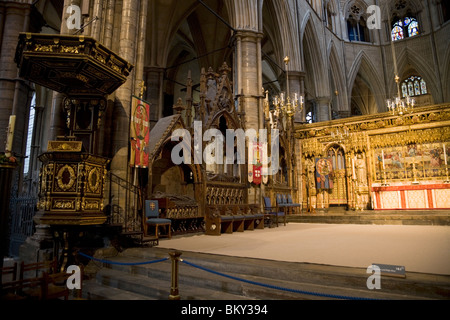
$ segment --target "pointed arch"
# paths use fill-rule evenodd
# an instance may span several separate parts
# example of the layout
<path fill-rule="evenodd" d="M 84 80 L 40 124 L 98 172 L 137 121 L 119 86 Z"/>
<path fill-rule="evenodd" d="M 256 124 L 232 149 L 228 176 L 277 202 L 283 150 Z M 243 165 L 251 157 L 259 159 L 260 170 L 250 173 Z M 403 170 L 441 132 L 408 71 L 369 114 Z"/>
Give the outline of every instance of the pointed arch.
<path fill-rule="evenodd" d="M 397 55 L 398 69 L 400 78 L 403 78 L 407 75 L 405 74 L 411 67 L 417 71 L 422 78 L 426 81 L 428 89 L 432 96 L 434 101 L 440 101 L 441 92 L 439 83 L 437 82 L 436 75 L 434 68 L 427 62 L 428 60 L 421 57 L 420 53 L 416 51 L 412 51 L 407 47 L 403 47 Z M 388 87 L 392 90 L 391 93 L 396 93 L 397 88 L 393 77 L 390 77 L 388 84 Z"/>
<path fill-rule="evenodd" d="M 447 67 L 443 70 L 442 69 L 443 81 L 442 86 L 444 91 L 442 95 L 443 95 L 444 101 L 450 101 L 450 44 L 449 44 L 446 49 L 446 53 L 443 65 Z"/>
<path fill-rule="evenodd" d="M 328 53 L 328 57 L 329 61 L 331 75 L 334 82 L 334 86 L 337 92 L 332 93 L 336 98 L 337 105 L 338 111 L 345 111 L 343 112 L 350 111 L 349 106 L 347 102 L 347 92 L 344 73 L 341 67 L 342 63 L 341 62 L 343 59 L 339 57 L 339 55 L 335 45 L 334 41 L 330 41 Z"/>
<path fill-rule="evenodd" d="M 307 81 L 313 88 L 308 88 L 308 91 L 316 97 L 325 97 L 329 95 L 329 91 L 327 74 L 325 69 L 326 61 L 319 40 L 318 42 L 317 31 L 314 23 L 312 20 L 313 18 L 310 14 L 304 29 L 302 40 L 303 46 L 303 54 L 305 61 L 305 69 Z"/>
<path fill-rule="evenodd" d="M 352 99 L 354 103 L 356 96 L 353 96 L 353 90 L 355 87 L 355 82 L 360 81 L 371 91 L 369 92 L 358 92 L 362 95 L 371 95 L 373 100 L 371 106 L 362 111 L 369 114 L 380 112 L 385 110 L 384 101 L 385 94 L 380 76 L 370 59 L 364 51 L 360 51 L 357 56 L 350 70 L 348 80 L 348 92 L 351 93 L 348 101 L 350 106 L 352 103 Z"/>

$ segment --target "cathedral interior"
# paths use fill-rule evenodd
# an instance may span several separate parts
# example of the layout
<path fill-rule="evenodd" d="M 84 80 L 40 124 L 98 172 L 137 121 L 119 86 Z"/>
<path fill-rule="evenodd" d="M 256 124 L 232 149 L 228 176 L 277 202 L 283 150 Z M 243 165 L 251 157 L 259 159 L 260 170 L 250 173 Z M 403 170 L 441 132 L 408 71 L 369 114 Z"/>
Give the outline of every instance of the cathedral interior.
<path fill-rule="evenodd" d="M 155 238 L 146 221 L 149 212 L 156 210 L 158 218 L 169 222 L 169 230 L 156 231 L 155 237 L 191 233 L 219 234 L 238 228 L 264 228 L 268 208 L 274 207 L 285 216 L 325 214 L 334 211 L 357 212 L 450 209 L 450 185 L 448 159 L 450 151 L 450 6 L 446 0 L 139 0 L 0 0 L 0 137 L 2 188 L 2 233 L 6 239 L 2 254 L 36 261 L 36 248 L 56 236 L 62 249 L 84 237 L 88 241 L 100 241 L 93 235 L 104 225 L 101 232 Z M 236 226 L 237 216 L 253 216 L 252 222 Z M 240 141 L 237 132 L 253 132 L 257 135 Z M 223 143 L 229 132 L 236 133 L 230 143 Z M 184 160 L 176 164 L 174 153 Z M 64 259 L 71 259 L 66 249 Z M 276 170 L 266 171 L 268 164 Z"/>

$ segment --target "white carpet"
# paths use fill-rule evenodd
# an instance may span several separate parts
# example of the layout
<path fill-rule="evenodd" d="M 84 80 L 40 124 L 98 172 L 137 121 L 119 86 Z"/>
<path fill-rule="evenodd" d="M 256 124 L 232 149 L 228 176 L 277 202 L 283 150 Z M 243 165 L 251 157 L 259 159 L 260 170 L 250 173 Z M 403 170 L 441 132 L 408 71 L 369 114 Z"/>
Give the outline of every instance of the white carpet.
<path fill-rule="evenodd" d="M 176 237 L 170 240 L 161 240 L 158 247 L 187 251 L 243 257 L 257 258 L 280 261 L 301 262 L 339 266 L 357 267 L 366 268 L 374 263 L 405 266 L 407 272 L 414 272 L 450 275 L 450 226 L 357 225 L 307 224 L 290 223 L 276 228 L 213 236 L 199 235 Z"/>

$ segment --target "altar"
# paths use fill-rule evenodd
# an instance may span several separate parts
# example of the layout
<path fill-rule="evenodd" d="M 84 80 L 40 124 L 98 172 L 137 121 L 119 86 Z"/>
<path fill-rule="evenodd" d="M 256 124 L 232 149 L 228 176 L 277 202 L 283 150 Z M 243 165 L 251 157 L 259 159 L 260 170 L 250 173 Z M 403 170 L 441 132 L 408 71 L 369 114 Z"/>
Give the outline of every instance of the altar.
<path fill-rule="evenodd" d="M 343 205 L 348 210 L 415 210 L 450 209 L 449 157 L 450 149 L 450 116 L 449 105 L 436 105 L 416 108 L 410 113 L 401 115 L 390 112 L 331 121 L 327 123 L 298 125 L 296 135 L 298 143 L 296 153 L 302 155 L 302 161 L 298 165 L 303 172 L 299 177 L 302 187 L 302 203 L 311 213 L 318 209 L 327 211 L 329 207 Z M 326 171 L 321 164 L 330 162 Z"/>
<path fill-rule="evenodd" d="M 450 184 L 436 183 L 417 185 L 404 185 L 384 186 L 372 187 L 373 205 L 375 210 L 389 210 L 400 209 L 404 210 L 419 209 L 450 209 Z"/>

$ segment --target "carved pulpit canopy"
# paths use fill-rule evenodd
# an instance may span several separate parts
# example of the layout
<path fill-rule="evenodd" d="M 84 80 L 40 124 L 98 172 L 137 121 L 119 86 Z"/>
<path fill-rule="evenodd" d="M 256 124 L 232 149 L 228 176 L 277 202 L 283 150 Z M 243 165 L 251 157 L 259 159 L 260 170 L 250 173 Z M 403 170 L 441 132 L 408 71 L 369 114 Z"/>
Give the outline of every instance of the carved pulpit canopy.
<path fill-rule="evenodd" d="M 21 33 L 16 51 L 15 61 L 20 69 L 20 77 L 55 91 L 71 96 L 102 97 L 111 94 L 121 86 L 126 80 L 133 68 L 131 64 L 92 38 L 83 36 L 43 34 Z"/>

